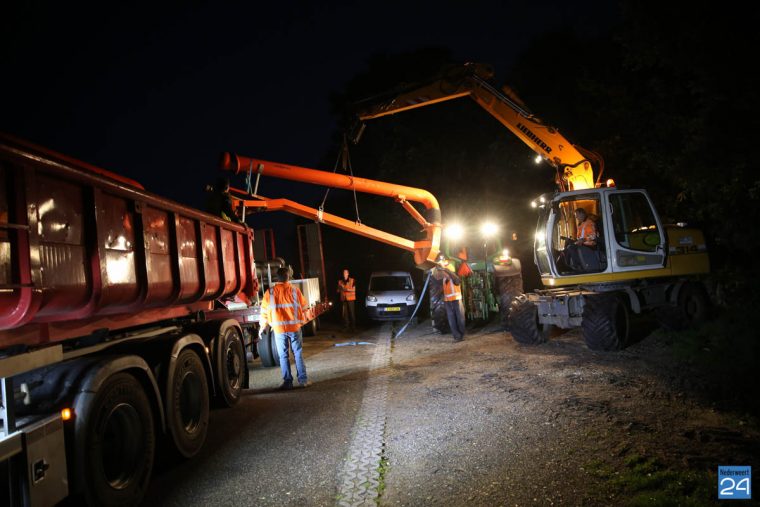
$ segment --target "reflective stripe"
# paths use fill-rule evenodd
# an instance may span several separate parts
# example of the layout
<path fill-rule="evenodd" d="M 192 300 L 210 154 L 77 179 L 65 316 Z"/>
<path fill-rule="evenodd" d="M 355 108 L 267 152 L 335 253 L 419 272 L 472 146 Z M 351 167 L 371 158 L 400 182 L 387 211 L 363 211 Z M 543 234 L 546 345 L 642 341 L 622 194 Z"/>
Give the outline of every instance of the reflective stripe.
<path fill-rule="evenodd" d="M 443 284 L 444 290 L 444 301 L 454 301 L 461 300 L 462 296 L 460 286 L 455 285 L 449 278 L 445 279 Z"/>
<path fill-rule="evenodd" d="M 301 307 L 297 295 L 297 289 L 293 286 L 292 293 L 293 303 L 278 304 L 270 305 L 270 308 L 294 308 L 294 316 L 297 320 L 289 320 L 285 321 L 281 320 L 277 320 L 277 312 L 274 312 L 273 316 L 272 325 L 284 325 L 303 324 L 306 320 L 298 320 L 298 311 Z M 270 300 L 274 301 L 274 288 L 270 288 Z"/>

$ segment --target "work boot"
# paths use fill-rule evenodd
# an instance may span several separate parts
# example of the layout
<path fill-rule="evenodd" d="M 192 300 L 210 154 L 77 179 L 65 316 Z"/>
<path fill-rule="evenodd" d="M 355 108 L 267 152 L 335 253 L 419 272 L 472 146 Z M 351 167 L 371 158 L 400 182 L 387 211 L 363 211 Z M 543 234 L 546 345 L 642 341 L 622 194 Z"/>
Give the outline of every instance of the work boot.
<path fill-rule="evenodd" d="M 311 386 L 313 384 L 309 381 L 304 382 L 306 383 L 299 383 L 299 387 L 302 388 L 306 388 Z"/>
<path fill-rule="evenodd" d="M 281 390 L 290 390 L 293 388 L 293 384 L 289 382 L 284 382 L 276 389 Z"/>

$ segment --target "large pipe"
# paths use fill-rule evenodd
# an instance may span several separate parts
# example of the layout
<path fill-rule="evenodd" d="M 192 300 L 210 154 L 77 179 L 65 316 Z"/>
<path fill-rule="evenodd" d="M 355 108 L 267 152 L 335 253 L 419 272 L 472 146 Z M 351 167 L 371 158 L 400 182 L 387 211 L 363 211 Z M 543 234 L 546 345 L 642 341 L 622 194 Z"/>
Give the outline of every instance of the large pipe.
<path fill-rule="evenodd" d="M 419 202 L 425 206 L 424 221 L 425 240 L 413 242 L 358 223 L 350 223 L 346 220 L 330 216 L 326 223 L 348 231 L 408 250 L 413 249 L 416 265 L 426 268 L 432 266 L 439 251 L 441 232 L 441 214 L 437 199 L 429 192 L 422 189 L 362 178 L 251 158 L 226 152 L 222 155 L 221 168 L 238 174 L 249 172 L 284 179 L 361 192 L 388 197 L 400 202 L 407 208 L 412 206 L 405 201 Z M 314 218 L 316 210 L 308 209 L 299 204 L 297 212 L 292 206 L 278 208 L 285 211 Z M 413 210 L 406 209 L 420 222 L 421 216 Z"/>
<path fill-rule="evenodd" d="M 250 168 L 255 173 L 261 173 L 262 175 L 284 179 L 309 183 L 323 186 L 343 189 L 384 196 L 396 199 L 400 196 L 407 200 L 422 203 L 427 209 L 440 210 L 437 200 L 430 192 L 422 189 L 362 178 L 312 169 L 291 165 L 251 158 L 225 152 L 222 156 L 221 169 L 232 171 L 237 174 L 247 172 Z M 440 223 L 440 215 L 438 219 L 433 221 Z"/>

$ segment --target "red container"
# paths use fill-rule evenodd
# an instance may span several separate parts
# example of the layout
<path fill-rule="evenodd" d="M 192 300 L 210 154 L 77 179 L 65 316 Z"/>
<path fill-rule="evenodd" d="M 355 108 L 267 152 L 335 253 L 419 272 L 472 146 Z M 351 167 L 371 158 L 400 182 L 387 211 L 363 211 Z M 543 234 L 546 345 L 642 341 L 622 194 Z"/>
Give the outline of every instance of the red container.
<path fill-rule="evenodd" d="M 255 292 L 255 275 L 252 232 L 246 228 L 144 191 L 136 182 L 0 134 L 0 350 L 15 344 L 34 346 L 89 334 L 96 330 L 115 330 L 185 316 L 212 309 L 213 300 L 242 292 L 251 298 Z"/>

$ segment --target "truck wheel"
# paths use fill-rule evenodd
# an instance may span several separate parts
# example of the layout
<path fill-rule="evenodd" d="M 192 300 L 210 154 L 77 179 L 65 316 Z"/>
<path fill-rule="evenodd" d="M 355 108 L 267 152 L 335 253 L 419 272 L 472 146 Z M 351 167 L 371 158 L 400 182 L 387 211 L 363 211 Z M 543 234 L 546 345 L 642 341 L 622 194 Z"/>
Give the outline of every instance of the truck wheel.
<path fill-rule="evenodd" d="M 589 349 L 607 351 L 618 350 L 625 346 L 628 339 L 630 328 L 630 317 L 628 308 L 624 301 L 614 295 L 605 294 L 585 297 L 582 319 L 582 328 L 584 339 Z"/>
<path fill-rule="evenodd" d="M 513 300 L 523 293 L 523 282 L 521 273 L 513 276 L 506 276 L 496 277 L 495 282 L 498 294 L 500 318 L 502 327 L 508 331 L 510 323 L 509 316 Z"/>
<path fill-rule="evenodd" d="M 513 338 L 516 342 L 527 345 L 536 345 L 546 342 L 552 328 L 551 324 L 540 324 L 538 318 L 538 314 L 536 305 L 523 295 L 514 299 L 511 304 L 511 308 L 509 314 L 509 328 Z"/>
<path fill-rule="evenodd" d="M 262 366 L 267 367 L 275 366 L 274 358 L 277 354 L 275 348 L 273 348 L 274 344 L 273 337 L 273 331 L 270 330 L 268 333 L 260 332 L 257 347 L 259 356 L 261 360 Z"/>
<path fill-rule="evenodd" d="M 309 336 L 309 337 L 317 335 L 317 320 L 316 318 L 303 325 L 302 330 L 303 336 Z"/>
<path fill-rule="evenodd" d="M 169 429 L 176 448 L 183 457 L 188 458 L 192 457 L 198 453 L 204 444 L 207 435 L 209 416 L 209 390 L 204 367 L 198 355 L 192 350 L 187 348 L 181 352 L 176 361 L 175 369 L 170 380 L 171 384 L 171 396 L 167 398 L 166 416 Z"/>
<path fill-rule="evenodd" d="M 277 345 L 274 332 L 270 332 L 270 341 L 271 345 L 270 346 L 272 351 L 273 359 L 273 366 L 280 366 L 280 357 L 278 352 Z"/>
<path fill-rule="evenodd" d="M 149 401 L 141 385 L 133 375 L 121 372 L 109 377 L 98 390 L 92 401 L 78 418 L 75 427 L 75 438 L 77 449 L 76 474 L 88 505 L 138 505 L 143 497 L 150 479 L 155 453 L 155 432 L 152 412 Z"/>
<path fill-rule="evenodd" d="M 246 358 L 240 332 L 236 325 L 225 323 L 220 330 L 216 345 L 216 379 L 221 395 L 220 400 L 224 405 L 231 407 L 238 403 L 246 372 Z"/>

